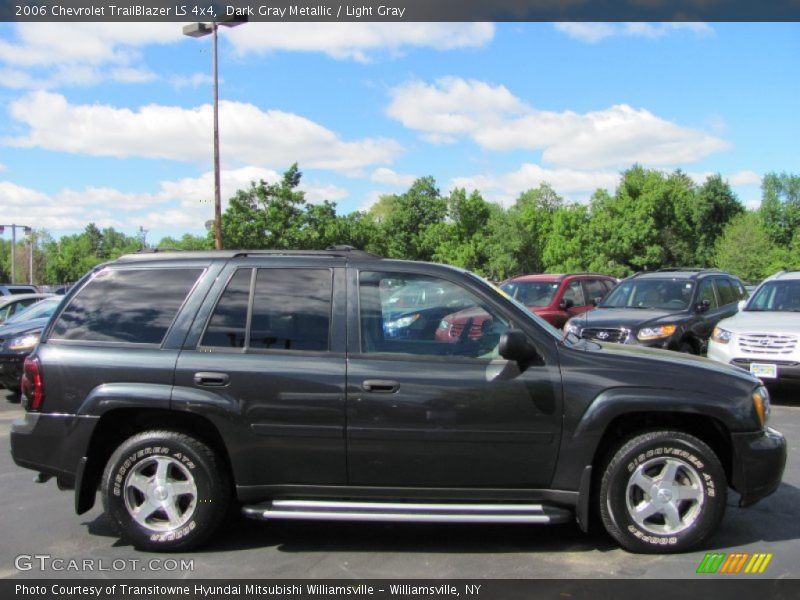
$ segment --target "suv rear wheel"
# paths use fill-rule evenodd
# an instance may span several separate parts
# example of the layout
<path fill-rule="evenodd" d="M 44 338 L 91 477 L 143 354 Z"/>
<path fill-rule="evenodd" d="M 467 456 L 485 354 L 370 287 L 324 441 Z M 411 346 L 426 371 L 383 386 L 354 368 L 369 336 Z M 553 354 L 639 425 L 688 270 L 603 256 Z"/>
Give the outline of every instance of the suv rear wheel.
<path fill-rule="evenodd" d="M 205 540 L 219 525 L 226 512 L 230 495 L 227 471 L 213 450 L 202 442 L 188 435 L 172 431 L 146 431 L 124 441 L 111 456 L 104 471 L 101 490 L 105 511 L 118 527 L 125 538 L 131 541 L 136 548 L 143 550 L 167 551 L 188 550 Z"/>
<path fill-rule="evenodd" d="M 713 533 L 723 516 L 726 504 L 727 486 L 724 470 L 716 454 L 701 440 L 691 435 L 676 431 L 654 431 L 635 436 L 622 443 L 606 467 L 600 487 L 600 513 L 606 531 L 625 548 L 633 552 L 648 553 L 678 552 L 687 550 L 701 543 Z"/>

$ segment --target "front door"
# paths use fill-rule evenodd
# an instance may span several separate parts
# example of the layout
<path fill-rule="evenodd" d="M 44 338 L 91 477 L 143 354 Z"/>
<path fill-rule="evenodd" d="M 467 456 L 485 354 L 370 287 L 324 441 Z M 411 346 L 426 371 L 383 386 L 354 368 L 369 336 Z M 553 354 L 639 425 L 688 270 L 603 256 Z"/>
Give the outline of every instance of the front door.
<path fill-rule="evenodd" d="M 421 273 L 353 270 L 348 275 L 348 287 L 357 290 L 358 303 L 350 309 L 348 343 L 347 426 L 349 482 L 353 485 L 414 487 L 540 487 L 549 484 L 556 461 L 561 425 L 561 383 L 552 337 L 542 343 L 540 360 L 524 369 L 497 356 L 499 336 L 514 323 L 505 313 L 464 282 Z"/>

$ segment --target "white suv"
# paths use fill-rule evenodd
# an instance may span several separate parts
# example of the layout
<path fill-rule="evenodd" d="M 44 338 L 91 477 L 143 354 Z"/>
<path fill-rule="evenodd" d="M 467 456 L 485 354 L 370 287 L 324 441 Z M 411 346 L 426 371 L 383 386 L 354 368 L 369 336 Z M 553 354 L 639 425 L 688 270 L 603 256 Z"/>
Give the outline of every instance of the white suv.
<path fill-rule="evenodd" d="M 740 311 L 732 317 L 720 321 L 714 330 L 708 348 L 708 358 L 741 367 L 766 381 L 789 380 L 800 381 L 800 271 L 781 271 L 766 280 L 758 287 L 749 300 L 740 302 Z"/>

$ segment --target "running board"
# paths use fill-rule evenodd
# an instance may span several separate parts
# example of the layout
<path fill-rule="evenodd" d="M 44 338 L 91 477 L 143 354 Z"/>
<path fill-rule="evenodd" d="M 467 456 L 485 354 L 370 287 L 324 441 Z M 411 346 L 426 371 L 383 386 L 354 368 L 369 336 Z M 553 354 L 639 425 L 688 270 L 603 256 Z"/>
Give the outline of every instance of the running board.
<path fill-rule="evenodd" d="M 243 515 L 254 519 L 356 521 L 463 523 L 528 523 L 549 524 L 564 523 L 572 520 L 572 513 L 569 509 L 539 504 L 459 504 L 437 503 L 401 503 L 311 500 L 274 500 L 270 502 L 242 507 Z"/>

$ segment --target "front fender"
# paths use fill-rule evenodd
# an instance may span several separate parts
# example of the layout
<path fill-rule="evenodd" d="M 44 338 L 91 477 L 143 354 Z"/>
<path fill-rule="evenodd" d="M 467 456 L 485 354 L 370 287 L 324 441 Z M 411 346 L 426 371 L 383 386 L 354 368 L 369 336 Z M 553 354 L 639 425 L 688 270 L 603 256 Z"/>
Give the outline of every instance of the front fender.
<path fill-rule="evenodd" d="M 748 398 L 734 400 L 717 395 L 697 391 L 640 387 L 621 387 L 606 390 L 599 394 L 574 422 L 565 421 L 565 430 L 562 438 L 559 463 L 552 484 L 555 489 L 577 490 L 584 467 L 593 464 L 598 447 L 610 424 L 619 417 L 652 413 L 672 413 L 686 416 L 699 415 L 712 418 L 729 432 L 754 430 L 755 426 L 752 405 Z"/>

